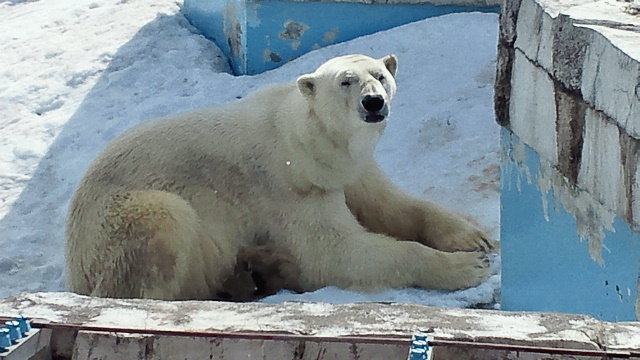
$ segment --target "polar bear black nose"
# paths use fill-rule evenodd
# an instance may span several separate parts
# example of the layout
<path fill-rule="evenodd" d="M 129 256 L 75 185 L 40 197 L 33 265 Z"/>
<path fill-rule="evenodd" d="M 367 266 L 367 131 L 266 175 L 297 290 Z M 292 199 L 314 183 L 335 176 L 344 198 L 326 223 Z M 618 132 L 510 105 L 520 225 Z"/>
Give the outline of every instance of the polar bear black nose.
<path fill-rule="evenodd" d="M 376 112 L 381 110 L 384 106 L 384 100 L 382 96 L 378 95 L 367 95 L 363 98 L 362 103 L 362 107 L 363 105 L 364 109 L 370 112 Z"/>

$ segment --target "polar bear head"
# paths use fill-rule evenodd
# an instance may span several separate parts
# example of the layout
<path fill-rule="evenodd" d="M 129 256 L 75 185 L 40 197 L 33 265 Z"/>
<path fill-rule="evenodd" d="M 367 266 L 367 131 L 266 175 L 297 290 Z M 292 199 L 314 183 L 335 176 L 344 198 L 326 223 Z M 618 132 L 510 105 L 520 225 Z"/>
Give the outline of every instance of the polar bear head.
<path fill-rule="evenodd" d="M 348 55 L 334 58 L 324 63 L 313 73 L 300 76 L 297 81 L 298 89 L 308 101 L 310 110 L 320 118 L 328 125 L 332 122 L 337 122 L 344 126 L 360 127 L 375 124 L 384 124 L 390 112 L 390 103 L 396 91 L 396 85 L 394 77 L 397 69 L 397 59 L 395 55 L 389 55 L 380 59 L 376 59 L 363 55 Z"/>

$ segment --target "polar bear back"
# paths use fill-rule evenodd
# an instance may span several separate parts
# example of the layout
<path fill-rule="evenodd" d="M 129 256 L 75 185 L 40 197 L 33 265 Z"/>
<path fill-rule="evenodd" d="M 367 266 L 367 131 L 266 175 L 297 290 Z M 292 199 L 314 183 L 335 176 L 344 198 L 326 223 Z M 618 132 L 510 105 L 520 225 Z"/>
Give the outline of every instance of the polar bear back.
<path fill-rule="evenodd" d="M 218 107 L 200 109 L 147 122 L 127 131 L 113 141 L 94 161 L 84 177 L 80 189 L 84 186 L 99 186 L 105 197 L 108 188 L 132 190 L 153 189 L 166 190 L 174 184 L 180 184 L 180 188 L 195 186 L 210 187 L 215 190 L 233 189 L 238 197 L 251 190 L 237 188 L 244 186 L 261 186 L 282 181 L 278 175 L 281 169 L 273 159 L 282 156 L 282 144 L 276 143 L 276 126 L 274 113 L 282 112 L 280 104 L 292 102 L 281 100 L 286 97 L 297 97 L 294 84 L 287 84 L 263 89 L 242 100 Z M 179 188 L 170 190 L 180 192 Z"/>

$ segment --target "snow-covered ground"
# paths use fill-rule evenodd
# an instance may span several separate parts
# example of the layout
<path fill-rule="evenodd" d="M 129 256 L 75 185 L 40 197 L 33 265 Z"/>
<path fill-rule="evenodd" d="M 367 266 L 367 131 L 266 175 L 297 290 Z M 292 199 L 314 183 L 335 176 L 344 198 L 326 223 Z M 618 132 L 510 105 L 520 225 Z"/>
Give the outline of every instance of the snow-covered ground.
<path fill-rule="evenodd" d="M 106 0 L 84 1 L 50 0 L 0 0 L 0 298 L 25 291 L 64 291 L 64 224 L 70 197 L 91 160 L 118 134 L 144 120 L 190 109 L 232 101 L 268 83 L 293 81 L 300 74 L 310 72 L 328 58 L 347 53 L 362 53 L 378 57 L 394 52 L 399 58 L 398 91 L 387 131 L 376 151 L 377 158 L 394 181 L 413 194 L 428 197 L 452 209 L 471 215 L 497 239 L 499 232 L 499 129 L 493 120 L 492 101 L 497 32 L 497 15 L 476 13 L 456 14 L 429 19 L 315 51 L 277 69 L 257 76 L 233 77 L 219 49 L 190 26 L 173 0 Z M 300 295 L 284 292 L 264 300 L 270 302 L 300 300 L 338 302 L 365 301 L 390 301 L 462 307 L 491 302 L 500 285 L 499 260 L 496 256 L 491 277 L 477 288 L 454 292 L 403 289 L 374 294 L 362 294 L 330 288 Z"/>

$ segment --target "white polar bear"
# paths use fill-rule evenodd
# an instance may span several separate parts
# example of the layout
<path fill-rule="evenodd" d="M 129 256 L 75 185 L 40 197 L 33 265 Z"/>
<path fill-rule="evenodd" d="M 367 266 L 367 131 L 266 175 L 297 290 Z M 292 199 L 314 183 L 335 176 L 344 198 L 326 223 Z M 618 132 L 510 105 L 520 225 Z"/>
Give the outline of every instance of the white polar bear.
<path fill-rule="evenodd" d="M 407 195 L 390 182 L 374 161 L 373 150 L 385 127 L 396 88 L 397 59 L 393 54 L 377 60 L 363 55 L 348 55 L 329 60 L 312 73 L 302 76 L 294 83 L 268 87 L 234 103 L 190 112 L 144 123 L 116 138 L 90 166 L 72 200 L 67 229 L 66 256 L 70 289 L 78 293 L 105 297 L 173 299 L 211 299 L 232 276 L 240 248 L 273 244 L 288 251 L 298 269 L 296 281 L 303 292 L 329 286 L 361 290 L 409 287 L 457 289 L 478 285 L 488 274 L 487 252 L 495 245 L 484 233 L 461 217 L 430 202 Z"/>

